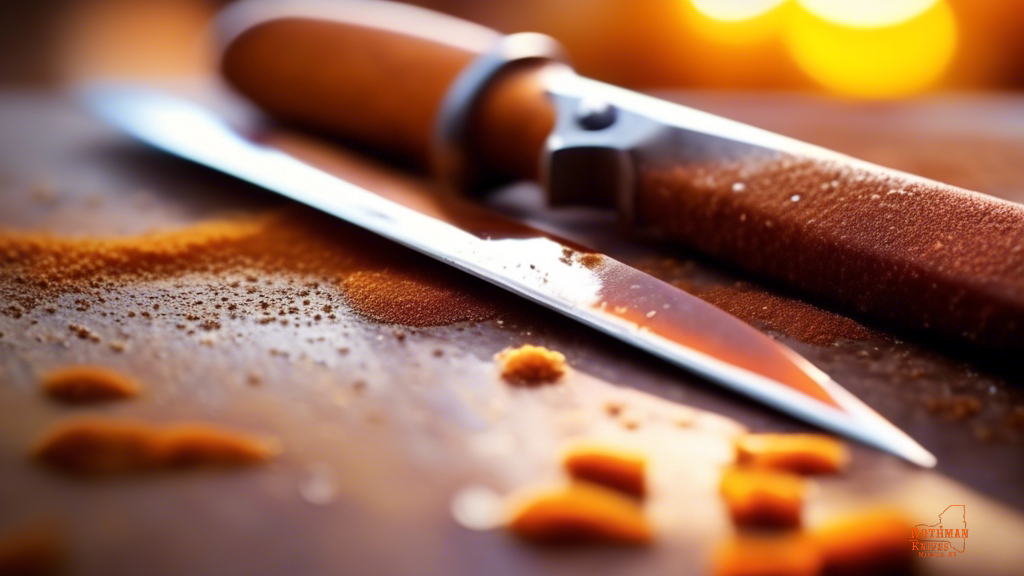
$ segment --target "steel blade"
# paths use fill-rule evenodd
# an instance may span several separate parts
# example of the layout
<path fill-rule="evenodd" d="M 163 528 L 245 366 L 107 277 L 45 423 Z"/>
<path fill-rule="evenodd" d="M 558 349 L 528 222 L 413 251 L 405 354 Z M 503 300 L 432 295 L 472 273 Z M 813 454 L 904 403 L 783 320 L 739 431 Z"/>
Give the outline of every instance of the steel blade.
<path fill-rule="evenodd" d="M 209 109 L 172 95 L 139 87 L 106 85 L 83 90 L 82 98 L 93 111 L 138 139 L 163 150 L 245 180 L 335 216 L 516 293 L 729 388 L 803 420 L 892 453 L 927 468 L 936 465 L 934 456 L 798 355 L 725 312 L 689 294 L 605 256 L 593 261 L 578 257 L 574 249 L 543 234 L 512 223 L 471 232 L 473 225 L 432 201 L 404 196 L 401 191 L 390 190 L 387 198 L 336 177 L 273 146 L 250 141 Z"/>

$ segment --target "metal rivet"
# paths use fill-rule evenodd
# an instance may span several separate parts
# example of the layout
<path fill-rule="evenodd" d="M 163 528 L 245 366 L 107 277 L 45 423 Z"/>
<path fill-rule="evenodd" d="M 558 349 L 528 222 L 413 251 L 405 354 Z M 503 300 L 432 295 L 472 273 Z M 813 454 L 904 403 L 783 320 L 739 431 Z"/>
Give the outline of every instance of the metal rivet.
<path fill-rule="evenodd" d="M 576 111 L 576 119 L 579 126 L 586 130 L 595 131 L 607 128 L 616 122 L 617 115 L 617 109 L 613 106 L 604 101 L 590 98 L 586 98 L 581 100 Z"/>

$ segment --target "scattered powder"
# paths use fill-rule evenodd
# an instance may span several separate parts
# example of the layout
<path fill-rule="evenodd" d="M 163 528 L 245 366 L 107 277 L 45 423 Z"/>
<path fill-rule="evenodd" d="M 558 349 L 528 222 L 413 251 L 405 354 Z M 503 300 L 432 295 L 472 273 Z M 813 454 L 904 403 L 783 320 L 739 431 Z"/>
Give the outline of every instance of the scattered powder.
<path fill-rule="evenodd" d="M 227 467 L 251 465 L 266 461 L 281 451 L 277 441 L 233 431 L 212 425 L 193 423 L 155 425 L 142 422 L 91 418 L 59 423 L 45 435 L 32 451 L 33 457 L 54 469 L 76 476 L 97 476 L 166 469 L 217 466 Z"/>
<path fill-rule="evenodd" d="M 343 285 L 350 306 L 376 321 L 417 327 L 449 324 L 466 321 L 481 321 L 490 318 L 495 312 L 493 305 L 468 292 L 457 284 L 447 284 L 439 280 L 431 281 L 421 273 L 413 273 L 395 270 L 368 270 L 354 272 L 345 278 Z"/>
<path fill-rule="evenodd" d="M 696 295 L 744 321 L 785 335 L 800 341 L 821 346 L 833 345 L 840 340 L 866 340 L 877 334 L 853 320 L 792 298 L 777 295 L 740 283 L 735 286 L 718 286 L 698 291 Z"/>
<path fill-rule="evenodd" d="M 69 366 L 48 372 L 41 378 L 41 389 L 50 397 L 63 403 L 86 403 L 130 398 L 138 395 L 140 388 L 138 382 L 131 378 L 113 370 L 97 366 L 82 365 L 80 366 Z"/>
<path fill-rule="evenodd" d="M 562 255 L 559 260 L 564 264 L 571 265 L 575 262 L 589 269 L 593 270 L 599 267 L 604 261 L 604 255 L 598 253 L 578 251 L 572 248 L 563 246 L 562 251 Z"/>
<path fill-rule="evenodd" d="M 105 288 L 130 282 L 169 279 L 197 273 L 224 278 L 222 301 L 213 307 L 198 299 L 192 304 L 196 311 L 185 318 L 195 329 L 215 331 L 221 328 L 220 314 L 255 316 L 258 321 L 323 320 L 321 313 L 335 309 L 332 304 L 315 307 L 298 306 L 323 284 L 342 288 L 353 311 L 378 322 L 423 326 L 487 319 L 495 312 L 487 298 L 496 292 L 470 279 L 459 276 L 440 263 L 428 262 L 420 257 L 364 231 L 307 210 L 291 209 L 250 217 L 211 222 L 176 230 L 121 238 L 63 238 L 31 233 L 0 232 L 0 300 L 10 303 L 0 312 L 17 318 L 26 311 L 41 306 L 52 307 L 52 302 L 62 295 L 74 294 L 80 307 L 101 299 Z M 273 274 L 301 281 L 290 289 L 271 289 L 259 279 Z M 128 317 L 152 318 L 162 314 L 157 301 L 148 311 L 127 310 Z M 68 328 L 82 339 L 100 341 L 88 327 L 73 325 Z M 246 281 L 227 281 L 236 275 Z M 167 295 L 168 304 L 177 296 Z"/>
<path fill-rule="evenodd" d="M 507 349 L 496 355 L 496 360 L 501 364 L 501 376 L 511 384 L 526 386 L 534 386 L 556 382 L 565 375 L 568 370 L 564 355 L 559 352 L 550 350 L 546 348 L 529 344 L 513 349 Z"/>
<path fill-rule="evenodd" d="M 593 484 L 577 482 L 571 484 L 530 488 L 509 498 L 508 528 L 520 538 L 543 543 L 610 543 L 634 545 L 648 544 L 652 538 L 652 531 L 638 501 L 617 491 Z"/>
<path fill-rule="evenodd" d="M 928 411 L 935 414 L 939 414 L 949 420 L 958 422 L 970 419 L 977 415 L 982 409 L 982 403 L 979 399 L 972 396 L 964 395 L 956 395 L 947 397 L 929 397 L 925 399 L 925 406 Z"/>

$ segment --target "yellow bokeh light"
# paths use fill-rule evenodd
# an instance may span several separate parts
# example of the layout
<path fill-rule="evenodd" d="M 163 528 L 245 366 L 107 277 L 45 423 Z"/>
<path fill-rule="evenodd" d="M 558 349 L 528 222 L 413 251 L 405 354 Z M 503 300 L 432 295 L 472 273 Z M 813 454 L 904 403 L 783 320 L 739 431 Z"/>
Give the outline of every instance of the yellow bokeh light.
<path fill-rule="evenodd" d="M 701 14 L 711 19 L 726 22 L 736 22 L 753 18 L 768 12 L 786 0 L 691 0 L 694 7 Z"/>
<path fill-rule="evenodd" d="M 869 28 L 891 26 L 913 19 L 934 6 L 940 0 L 798 0 L 799 4 L 808 11 L 827 21 L 848 27 Z"/>
<path fill-rule="evenodd" d="M 939 0 L 910 18 L 888 26 L 851 26 L 848 19 L 838 18 L 834 20 L 822 18 L 821 13 L 804 10 L 794 10 L 786 32 L 786 44 L 794 60 L 804 72 L 824 87 L 845 96 L 875 99 L 900 97 L 917 92 L 931 85 L 940 78 L 954 55 L 957 42 L 957 29 L 953 12 L 944 0 Z M 864 14 L 859 7 L 850 14 Z M 842 2 L 846 6 L 854 6 L 857 2 Z"/>
<path fill-rule="evenodd" d="M 718 44 L 737 46 L 750 46 L 778 36 L 781 32 L 787 17 L 786 13 L 791 3 L 787 0 L 690 0 L 679 4 L 683 9 L 688 24 L 688 28 L 703 37 Z"/>

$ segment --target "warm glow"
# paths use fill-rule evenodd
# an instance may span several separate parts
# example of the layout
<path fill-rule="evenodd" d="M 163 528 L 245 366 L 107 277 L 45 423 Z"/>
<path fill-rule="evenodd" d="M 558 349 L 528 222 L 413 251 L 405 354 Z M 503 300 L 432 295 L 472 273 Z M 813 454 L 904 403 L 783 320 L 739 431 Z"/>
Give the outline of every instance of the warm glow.
<path fill-rule="evenodd" d="M 690 0 L 697 11 L 710 19 L 727 22 L 735 22 L 750 19 L 766 13 L 786 0 Z"/>
<path fill-rule="evenodd" d="M 868 28 L 891 26 L 913 19 L 934 6 L 939 0 L 798 0 L 801 6 L 813 14 L 826 21 L 849 27 Z"/>
<path fill-rule="evenodd" d="M 783 28 L 791 2 L 784 0 L 692 0 L 680 4 L 684 11 L 689 28 L 701 37 L 709 39 L 716 43 L 745 48 L 778 37 Z"/>
<path fill-rule="evenodd" d="M 817 11 L 795 10 L 786 33 L 787 45 L 794 59 L 803 71 L 826 88 L 847 96 L 866 98 L 891 98 L 914 93 L 930 86 L 943 74 L 952 58 L 957 44 L 957 30 L 954 16 L 946 1 L 926 2 L 929 6 L 925 10 L 897 24 L 888 26 L 852 27 L 844 20 L 842 25 L 832 18 L 824 19 Z M 899 11 L 903 13 L 902 2 L 815 0 L 815 4 L 851 7 L 850 17 L 866 23 L 866 5 L 887 12 L 879 6 L 901 6 Z M 917 6 L 920 0 L 906 1 Z"/>

